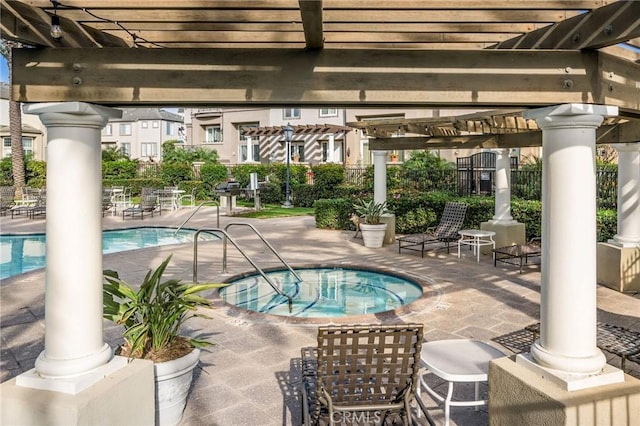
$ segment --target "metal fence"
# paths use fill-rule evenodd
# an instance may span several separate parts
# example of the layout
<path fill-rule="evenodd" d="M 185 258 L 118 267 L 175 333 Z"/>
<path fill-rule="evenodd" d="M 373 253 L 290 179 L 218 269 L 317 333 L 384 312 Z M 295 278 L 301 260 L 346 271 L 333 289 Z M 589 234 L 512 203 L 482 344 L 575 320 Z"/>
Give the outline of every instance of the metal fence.
<path fill-rule="evenodd" d="M 461 196 L 476 195 L 493 195 L 495 190 L 494 181 L 495 170 L 491 171 L 485 170 L 437 170 L 416 172 L 402 169 L 389 167 L 387 173 L 389 189 L 412 189 L 422 191 L 438 191 L 455 193 Z M 529 200 L 541 200 L 542 194 L 542 170 L 511 170 L 511 196 Z M 617 204 L 617 172 L 609 170 L 597 170 L 596 191 L 599 207 L 604 208 L 615 208 Z M 345 168 L 346 176 L 346 183 L 357 186 L 365 187 L 373 185 L 369 181 L 372 177 L 369 167 L 357 166 L 349 166 Z M 469 182 L 477 182 L 475 192 Z M 483 186 L 483 182 L 491 183 Z"/>

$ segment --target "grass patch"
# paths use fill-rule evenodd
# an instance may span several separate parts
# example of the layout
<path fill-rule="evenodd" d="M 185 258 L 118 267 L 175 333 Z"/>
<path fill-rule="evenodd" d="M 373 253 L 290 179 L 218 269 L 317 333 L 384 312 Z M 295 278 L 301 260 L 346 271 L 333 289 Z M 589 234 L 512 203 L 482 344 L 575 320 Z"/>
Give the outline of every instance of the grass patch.
<path fill-rule="evenodd" d="M 308 208 L 297 207 L 289 208 L 284 208 L 278 205 L 262 205 L 261 210 L 242 213 L 237 216 L 248 218 L 271 218 L 295 216 L 305 216 L 314 214 L 314 208 Z"/>

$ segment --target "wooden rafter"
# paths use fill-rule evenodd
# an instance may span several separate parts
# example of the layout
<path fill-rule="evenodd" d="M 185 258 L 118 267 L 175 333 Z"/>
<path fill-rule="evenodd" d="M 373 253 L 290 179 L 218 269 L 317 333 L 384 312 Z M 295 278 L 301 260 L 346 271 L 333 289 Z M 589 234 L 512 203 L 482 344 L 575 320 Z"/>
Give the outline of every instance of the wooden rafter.
<path fill-rule="evenodd" d="M 505 49 L 595 49 L 616 44 L 640 37 L 640 1 L 618 1 L 583 14 L 575 16 L 544 28 L 536 30 L 500 43 L 494 48 Z"/>

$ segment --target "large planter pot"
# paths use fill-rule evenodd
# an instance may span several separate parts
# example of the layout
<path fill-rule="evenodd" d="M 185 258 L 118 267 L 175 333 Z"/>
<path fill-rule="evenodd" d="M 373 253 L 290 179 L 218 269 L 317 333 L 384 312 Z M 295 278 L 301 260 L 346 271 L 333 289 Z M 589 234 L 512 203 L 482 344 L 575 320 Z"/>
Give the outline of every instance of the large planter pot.
<path fill-rule="evenodd" d="M 180 358 L 166 362 L 154 363 L 155 379 L 155 391 L 156 407 L 155 424 L 158 426 L 172 426 L 176 425 L 180 422 L 186 403 L 187 396 L 192 382 L 193 371 L 198 363 L 200 354 L 200 349 L 195 348 L 192 352 Z"/>
<path fill-rule="evenodd" d="M 365 247 L 374 248 L 378 248 L 382 247 L 387 226 L 387 223 L 377 224 L 371 224 L 361 223 L 360 226 L 364 244 Z"/>

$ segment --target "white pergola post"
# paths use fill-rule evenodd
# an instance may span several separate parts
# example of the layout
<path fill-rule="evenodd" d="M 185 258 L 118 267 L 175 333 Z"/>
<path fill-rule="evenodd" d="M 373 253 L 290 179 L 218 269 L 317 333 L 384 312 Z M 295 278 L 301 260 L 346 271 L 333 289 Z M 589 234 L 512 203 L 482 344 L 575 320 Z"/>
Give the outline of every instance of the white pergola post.
<path fill-rule="evenodd" d="M 332 163 L 334 162 L 335 154 L 334 152 L 335 148 L 335 137 L 332 133 L 331 135 L 329 135 L 327 150 L 328 151 L 327 156 L 327 162 Z"/>
<path fill-rule="evenodd" d="M 618 151 L 618 181 L 617 202 L 618 206 L 617 227 L 617 232 L 613 239 L 607 242 L 623 247 L 635 248 L 640 246 L 640 143 L 628 143 L 626 144 L 616 144 L 612 146 Z"/>
<path fill-rule="evenodd" d="M 595 161 L 595 130 L 602 122 L 604 117 L 617 115 L 617 107 L 582 104 L 565 104 L 529 111 L 524 117 L 535 119 L 543 134 L 542 239 L 540 338 L 532 345 L 531 354 L 534 363 L 570 376 L 563 378 L 564 382 L 570 383 L 588 376 L 601 373 L 606 363 L 605 357 L 596 345 L 596 184 Z M 595 385 L 583 383 L 578 386 L 589 387 Z M 576 389 L 568 385 L 568 390 Z"/>
<path fill-rule="evenodd" d="M 252 144 L 252 140 L 250 136 L 247 136 L 246 139 L 246 143 L 247 157 L 246 162 L 252 162 L 254 161 L 253 156 Z"/>
<path fill-rule="evenodd" d="M 511 169 L 510 164 L 509 149 L 505 148 L 492 150 L 496 155 L 495 186 L 495 214 L 490 222 L 494 224 L 510 224 L 515 223 L 511 215 Z"/>
<path fill-rule="evenodd" d="M 45 348 L 34 363 L 38 377 L 49 379 L 62 379 L 80 376 L 106 364 L 112 358 L 112 349 L 103 341 L 102 268 L 101 157 L 101 130 L 106 124 L 109 117 L 121 117 L 121 111 L 78 102 L 33 104 L 24 106 L 24 113 L 38 115 L 47 129 L 48 140 L 47 161 L 45 328 Z M 25 386 L 29 386 L 29 380 L 25 377 Z M 55 390 L 55 385 L 43 387 Z"/>
<path fill-rule="evenodd" d="M 385 202 L 387 198 L 387 189 L 386 174 L 387 176 L 386 163 L 387 151 L 379 150 L 372 151 L 374 163 L 374 202 L 379 203 Z"/>

